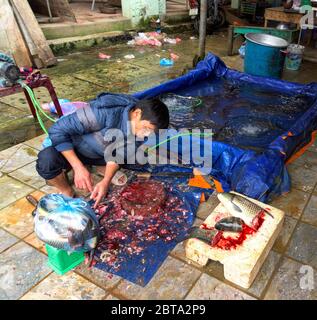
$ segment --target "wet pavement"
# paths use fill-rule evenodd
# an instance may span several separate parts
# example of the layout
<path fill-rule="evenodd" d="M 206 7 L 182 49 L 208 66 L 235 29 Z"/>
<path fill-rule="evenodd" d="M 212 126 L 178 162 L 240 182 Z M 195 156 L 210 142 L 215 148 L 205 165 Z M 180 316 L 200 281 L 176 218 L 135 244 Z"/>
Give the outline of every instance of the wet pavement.
<path fill-rule="evenodd" d="M 116 276 L 112 276 L 97 269 L 88 270 L 84 264 L 62 277 L 56 275 L 46 265 L 46 252 L 44 246 L 34 235 L 31 213 L 33 208 L 24 197 L 30 193 L 39 199 L 43 194 L 57 191 L 37 176 L 35 169 L 35 160 L 44 138 L 39 127 L 35 123 L 21 94 L 0 99 L 1 114 L 0 119 L 0 189 L 0 299 L 199 299 L 317 299 L 317 263 L 316 259 L 317 245 L 317 222 L 316 218 L 317 190 L 317 143 L 311 146 L 303 156 L 288 166 L 293 183 L 291 192 L 277 199 L 271 204 L 286 212 L 286 217 L 283 229 L 250 289 L 245 290 L 223 279 L 223 269 L 221 264 L 211 261 L 204 268 L 186 259 L 183 243 L 177 245 L 146 287 L 140 287 Z M 142 90 L 176 77 L 181 74 L 185 67 L 190 67 L 198 40 L 184 40 L 177 46 L 171 45 L 160 48 L 128 48 L 122 44 L 109 48 L 98 48 L 61 57 L 59 66 L 43 71 L 51 76 L 59 97 L 85 101 L 95 97 L 97 93 L 104 91 L 131 93 Z M 227 57 L 226 52 L 227 39 L 224 33 L 208 37 L 206 49 L 222 57 L 228 66 L 241 70 L 243 65 L 239 56 Z M 302 82 L 316 81 L 317 64 L 304 63 L 300 72 L 286 73 L 285 79 Z M 206 203 L 201 204 L 197 213 L 196 225 L 201 224 L 218 203 L 215 192 Z M 160 57 L 169 57 L 169 49 L 180 56 L 173 68 L 163 68 L 159 66 Z M 42 89 L 35 92 L 42 103 L 50 101 L 48 94 Z M 103 61 L 98 59 L 99 52 L 111 55 L 112 59 Z M 124 60 L 125 54 L 135 54 L 135 60 Z"/>

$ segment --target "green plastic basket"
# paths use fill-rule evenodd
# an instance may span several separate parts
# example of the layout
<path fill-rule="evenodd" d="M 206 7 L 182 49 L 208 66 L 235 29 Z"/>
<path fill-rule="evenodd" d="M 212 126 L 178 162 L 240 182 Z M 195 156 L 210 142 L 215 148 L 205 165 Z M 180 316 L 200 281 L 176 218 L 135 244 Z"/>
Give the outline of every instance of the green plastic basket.
<path fill-rule="evenodd" d="M 70 254 L 69 255 L 67 251 L 55 248 L 46 244 L 46 248 L 48 255 L 48 266 L 52 268 L 54 272 L 60 275 L 63 275 L 83 262 L 85 258 L 83 252 L 75 252 Z"/>

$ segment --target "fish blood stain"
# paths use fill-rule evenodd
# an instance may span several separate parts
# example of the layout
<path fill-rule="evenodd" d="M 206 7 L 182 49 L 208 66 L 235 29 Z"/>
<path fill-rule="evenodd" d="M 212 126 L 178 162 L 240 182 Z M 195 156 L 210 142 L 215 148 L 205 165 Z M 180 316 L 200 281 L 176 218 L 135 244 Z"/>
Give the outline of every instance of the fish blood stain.
<path fill-rule="evenodd" d="M 224 235 L 223 231 L 219 231 L 213 239 L 212 238 L 211 246 L 217 248 L 221 249 L 226 250 L 236 249 L 238 245 L 239 246 L 242 245 L 249 235 L 251 235 L 255 234 L 262 225 L 265 219 L 265 211 L 263 210 L 257 215 L 253 221 L 253 228 L 252 228 L 245 224 L 243 224 L 242 230 L 237 238 L 228 237 L 224 237 Z M 201 227 L 204 229 L 210 229 L 210 227 L 207 227 L 204 223 Z"/>
<path fill-rule="evenodd" d="M 126 211 L 129 214 L 144 216 L 148 216 L 157 214 L 164 205 L 166 201 L 166 194 L 165 189 L 163 183 L 156 181 L 150 181 L 144 182 L 140 181 L 136 181 L 127 186 L 121 193 L 121 203 L 122 209 Z"/>

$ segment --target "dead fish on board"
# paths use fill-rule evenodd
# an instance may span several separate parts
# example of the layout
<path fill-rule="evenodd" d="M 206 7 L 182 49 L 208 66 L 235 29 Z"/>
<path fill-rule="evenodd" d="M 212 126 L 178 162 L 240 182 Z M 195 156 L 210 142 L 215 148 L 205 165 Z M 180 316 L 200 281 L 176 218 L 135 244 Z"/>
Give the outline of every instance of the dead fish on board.
<path fill-rule="evenodd" d="M 243 230 L 243 226 L 244 222 L 241 218 L 232 216 L 233 217 L 230 217 L 224 218 L 218 221 L 215 225 L 215 229 L 219 230 L 220 231 L 240 232 Z"/>
<path fill-rule="evenodd" d="M 266 213 L 274 219 L 274 217 L 265 209 L 259 206 L 253 202 L 241 196 L 235 194 L 229 193 L 219 193 L 218 198 L 221 202 L 226 208 L 233 216 L 241 218 L 248 226 L 253 227 L 253 223 L 255 218 L 262 212 Z"/>
<path fill-rule="evenodd" d="M 193 227 L 189 229 L 189 233 L 184 240 L 190 239 L 191 238 L 195 238 L 200 240 L 210 245 L 218 231 L 216 230 L 202 229 L 198 227 Z"/>

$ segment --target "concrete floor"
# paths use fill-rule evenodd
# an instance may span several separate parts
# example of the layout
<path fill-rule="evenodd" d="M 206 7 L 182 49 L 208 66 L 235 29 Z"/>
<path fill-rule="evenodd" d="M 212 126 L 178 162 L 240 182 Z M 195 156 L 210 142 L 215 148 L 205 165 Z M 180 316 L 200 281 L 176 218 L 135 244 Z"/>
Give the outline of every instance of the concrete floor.
<path fill-rule="evenodd" d="M 246 291 L 223 279 L 222 265 L 212 261 L 204 268 L 187 261 L 182 244 L 176 246 L 148 285 L 143 288 L 133 284 L 119 277 L 108 275 L 96 269 L 89 270 L 83 265 L 62 277 L 55 275 L 46 265 L 45 250 L 42 243 L 37 240 L 33 232 L 32 206 L 23 198 L 30 193 L 37 197 L 56 190 L 45 185 L 45 181 L 38 177 L 35 170 L 36 156 L 41 147 L 44 136 L 35 137 L 41 132 L 29 116 L 29 112 L 21 94 L 0 100 L 1 115 L 0 190 L 0 299 L 175 299 L 317 299 L 317 256 L 317 144 L 312 145 L 303 155 L 288 167 L 292 180 L 292 191 L 276 200 L 271 204 L 285 211 L 286 217 L 283 229 L 252 287 Z M 130 48 L 120 45 L 112 47 L 95 49 L 62 57 L 58 66 L 44 71 L 51 76 L 59 97 L 85 101 L 94 97 L 98 92 L 107 91 L 132 93 L 155 85 L 176 77 L 190 64 L 197 45 L 197 40 L 185 40 L 187 36 L 182 34 L 183 41 L 178 46 L 167 46 L 163 48 Z M 207 49 L 222 57 L 226 64 L 230 67 L 242 70 L 242 61 L 238 56 L 226 57 L 226 34 L 220 33 L 208 38 Z M 284 79 L 306 83 L 317 80 L 317 64 L 304 63 L 300 72 L 288 72 L 284 74 Z M 197 213 L 196 224 L 200 224 L 218 203 L 215 193 L 207 202 L 201 205 Z M 166 69 L 159 66 L 159 59 L 169 55 L 168 49 L 181 56 L 174 67 Z M 306 269 L 315 281 L 313 287 L 303 287 L 303 276 L 307 273 Z M 37 89 L 36 93 L 41 102 L 48 102 L 48 95 L 43 91 Z M 99 51 L 113 56 L 108 62 L 97 59 Z M 127 61 L 122 56 L 131 53 L 135 55 L 135 59 Z"/>

